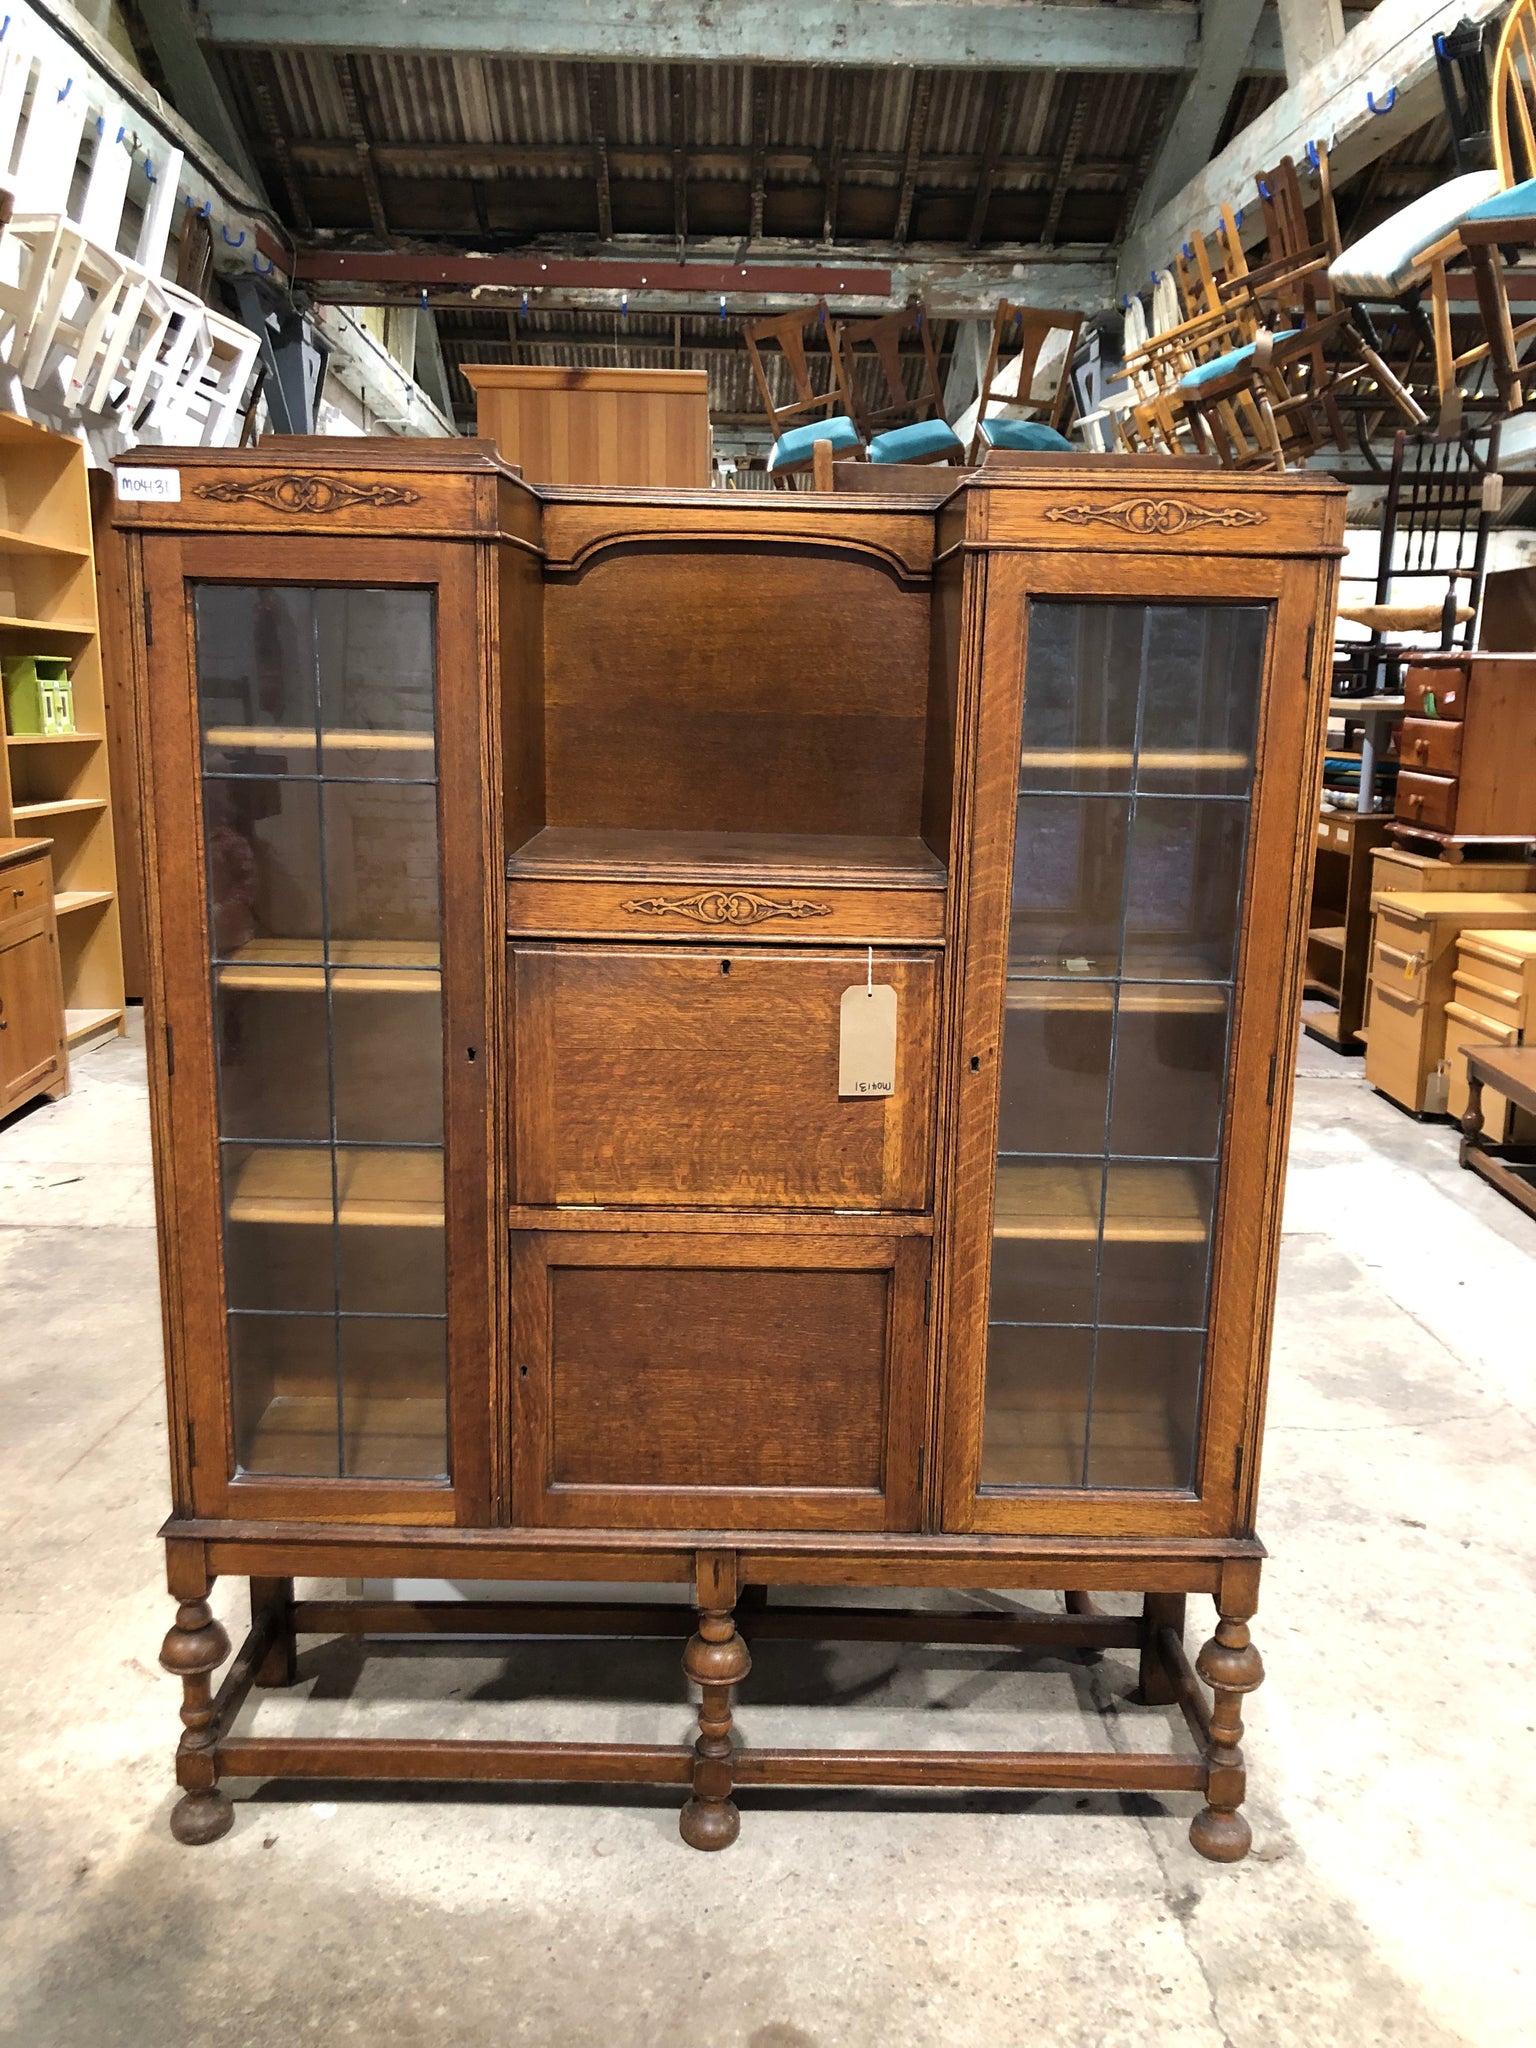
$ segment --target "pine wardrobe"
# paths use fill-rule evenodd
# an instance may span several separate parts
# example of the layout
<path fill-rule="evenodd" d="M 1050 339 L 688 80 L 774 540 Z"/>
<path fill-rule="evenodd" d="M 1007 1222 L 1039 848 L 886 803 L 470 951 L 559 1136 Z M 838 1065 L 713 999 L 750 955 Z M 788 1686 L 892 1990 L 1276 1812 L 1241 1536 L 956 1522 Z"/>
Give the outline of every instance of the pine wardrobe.
<path fill-rule="evenodd" d="M 184 1682 L 176 1837 L 211 1842 L 232 1824 L 223 1778 L 473 1779 L 675 1784 L 692 1846 L 734 1839 L 737 1786 L 1017 1787 L 1200 1794 L 1192 1842 L 1220 1861 L 1245 1853 L 1240 1702 L 1259 1682 L 1255 1493 L 1343 492 L 1326 483 L 1143 459 L 1018 457 L 889 494 L 530 488 L 483 442 L 281 440 L 250 450 L 137 449 L 120 507 L 133 579 L 153 957 L 148 1015 L 175 1503 L 164 1533 L 176 1614 L 161 1661 Z M 462 1603 L 295 1596 L 295 1580 L 676 1584 L 676 1602 L 479 1604 L 478 1632 L 677 1635 L 700 1701 L 692 1746 L 264 1733 L 250 1689 L 294 1682 L 297 1636 L 418 1637 L 465 1627 Z M 755 1748 L 732 1735 L 755 1634 L 1139 1651 L 1140 1695 L 1165 1732 L 1146 1753 Z M 1009 1590 L 1004 1609 L 797 1606 L 791 1588 Z M 251 1631 L 234 1655 L 207 1598 L 219 1574 L 250 1580 Z M 1192 1668 L 1182 1645 L 1186 1596 L 1210 1595 L 1218 1619 Z"/>

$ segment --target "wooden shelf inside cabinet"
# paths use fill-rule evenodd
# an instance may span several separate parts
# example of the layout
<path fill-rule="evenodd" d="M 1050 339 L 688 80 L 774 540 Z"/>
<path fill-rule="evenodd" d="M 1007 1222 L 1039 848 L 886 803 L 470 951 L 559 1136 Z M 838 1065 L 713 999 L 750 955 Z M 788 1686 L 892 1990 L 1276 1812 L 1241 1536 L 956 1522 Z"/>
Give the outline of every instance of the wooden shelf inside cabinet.
<path fill-rule="evenodd" d="M 33 535 L 8 527 L 0 527 L 0 557 L 37 558 L 79 563 L 89 561 L 92 555 L 89 548 L 57 539 Z"/>
<path fill-rule="evenodd" d="M 13 816 L 17 822 L 28 822 L 75 813 L 102 811 L 107 807 L 107 798 L 60 798 L 13 804 Z"/>
<path fill-rule="evenodd" d="M 1307 934 L 1308 942 L 1342 952 L 1346 942 L 1346 928 L 1342 925 L 1336 926 L 1321 926 L 1310 928 Z"/>
<path fill-rule="evenodd" d="M 8 746 L 14 748 L 50 747 L 74 745 L 96 745 L 104 743 L 104 735 L 98 733 L 74 731 L 69 733 L 49 734 L 8 734 L 5 739 Z"/>
<path fill-rule="evenodd" d="M 66 1038 L 71 1046 L 121 1023 L 123 1013 L 121 1008 L 70 1008 L 66 1010 Z"/>
<path fill-rule="evenodd" d="M 436 745 L 432 732 L 319 728 L 318 741 L 326 752 L 394 753 L 432 756 Z M 205 729 L 203 736 L 205 748 L 227 752 L 269 750 L 289 750 L 314 746 L 318 736 L 314 727 L 214 726 Z"/>
<path fill-rule="evenodd" d="M 60 915 L 108 904 L 114 900 L 113 893 L 107 890 L 78 890 L 55 892 L 55 911 Z"/>
<path fill-rule="evenodd" d="M 229 1220 L 234 1223 L 346 1225 L 420 1229 L 441 1227 L 444 1219 L 442 1153 L 433 1150 L 347 1147 L 344 1143 L 337 1149 L 335 1187 L 333 1192 L 331 1152 L 326 1148 L 261 1146 L 249 1153 L 236 1172 L 228 1203 Z"/>
<path fill-rule="evenodd" d="M 1229 995 L 1224 985 L 1215 983 L 1147 982 L 1117 984 L 1110 981 L 1043 981 L 1012 979 L 1007 984 L 1006 1005 L 1009 1010 L 1028 1011 L 1040 1010 L 1094 1013 L 1106 1013 L 1117 1007 L 1120 1014 L 1200 1014 L 1225 1013 Z"/>
<path fill-rule="evenodd" d="M 1107 1241 L 1151 1243 L 1203 1242 L 1209 1224 L 1198 1170 L 1181 1163 L 1110 1162 L 1106 1198 L 1103 1165 L 1098 1161 L 1008 1162 L 999 1164 L 993 1237 L 1045 1240 L 1093 1240 L 1100 1235 L 1100 1202 L 1104 1199 L 1103 1237 Z"/>
<path fill-rule="evenodd" d="M 947 878 L 944 865 L 919 837 L 630 830 L 546 825 L 513 853 L 508 862 L 508 876 L 525 879 L 619 878 L 636 881 L 740 880 L 749 877 L 778 884 L 848 882 L 943 889 Z"/>
<path fill-rule="evenodd" d="M 438 947 L 431 943 L 360 941 L 332 941 L 329 950 L 329 982 L 333 991 L 368 994 L 437 994 L 442 989 Z M 216 967 L 218 983 L 223 990 L 323 992 L 327 984 L 327 961 L 322 940 L 262 940 L 246 943 Z"/>
<path fill-rule="evenodd" d="M 42 634 L 94 638 L 96 631 L 94 619 L 70 619 L 44 620 L 0 614 L 0 632 L 13 632 L 31 635 Z"/>
<path fill-rule="evenodd" d="M 1130 748 L 1025 748 L 1020 755 L 1021 772 L 1050 768 L 1077 770 L 1117 770 L 1164 773 L 1191 772 L 1240 772 L 1249 766 L 1252 757 L 1247 751 L 1224 749 L 1202 750 L 1142 748 L 1139 753 Z"/>
<path fill-rule="evenodd" d="M 440 1477 L 442 1450 L 442 1402 L 406 1396 L 383 1396 L 349 1388 L 343 1406 L 340 1441 L 343 1468 L 349 1476 L 380 1470 L 408 1479 Z M 338 1426 L 336 1403 L 323 1397 L 281 1394 L 274 1396 L 248 1430 L 242 1471 L 248 1478 L 270 1472 L 290 1476 L 321 1478 L 337 1476 Z"/>

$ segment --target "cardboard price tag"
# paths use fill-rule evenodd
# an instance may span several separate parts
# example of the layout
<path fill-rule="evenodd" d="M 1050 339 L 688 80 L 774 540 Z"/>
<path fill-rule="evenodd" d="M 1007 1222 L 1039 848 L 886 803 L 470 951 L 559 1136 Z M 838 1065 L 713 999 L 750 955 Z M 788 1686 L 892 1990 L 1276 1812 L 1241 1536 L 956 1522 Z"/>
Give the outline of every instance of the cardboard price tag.
<path fill-rule="evenodd" d="M 851 986 L 842 993 L 840 1011 L 839 1097 L 888 1097 L 894 1095 L 895 1081 L 897 1018 L 897 995 L 894 986 L 868 983 Z"/>

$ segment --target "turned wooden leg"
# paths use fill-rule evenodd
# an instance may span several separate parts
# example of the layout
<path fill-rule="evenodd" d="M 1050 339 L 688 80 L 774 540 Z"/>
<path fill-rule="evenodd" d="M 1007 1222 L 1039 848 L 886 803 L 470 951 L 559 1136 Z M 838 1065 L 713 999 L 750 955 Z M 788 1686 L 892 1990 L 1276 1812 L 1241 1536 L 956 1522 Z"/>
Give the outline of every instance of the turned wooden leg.
<path fill-rule="evenodd" d="M 214 1842 L 231 1828 L 234 1816 L 232 1806 L 218 1786 L 214 1746 L 212 1675 L 230 1653 L 227 1631 L 213 1617 L 205 1598 L 181 1602 L 175 1623 L 168 1632 L 159 1656 L 162 1667 L 183 1680 L 183 1701 L 180 1712 L 185 1731 L 177 1752 L 177 1780 L 184 1794 L 172 1812 L 170 1824 L 174 1839 L 189 1846 Z"/>
<path fill-rule="evenodd" d="M 736 1594 L 734 1557 L 701 1559 L 698 1576 L 699 1628 L 684 1650 L 683 1667 L 687 1677 L 702 1688 L 695 1747 L 691 1796 L 681 1811 L 679 1826 L 683 1840 L 698 1850 L 721 1850 L 735 1840 L 741 1823 L 738 1809 L 730 1796 L 733 1784 L 731 1692 L 749 1673 L 752 1663 L 745 1643 L 736 1630 L 733 1611 Z"/>
<path fill-rule="evenodd" d="M 1465 1165 L 1468 1153 L 1477 1148 L 1485 1123 L 1482 1106 L 1483 1078 L 1469 1067 L 1467 1105 L 1461 1120 L 1461 1141 L 1459 1151 L 1460 1164 Z"/>
<path fill-rule="evenodd" d="M 1158 1644 L 1159 1633 L 1168 1628 L 1181 1640 L 1184 1632 L 1186 1603 L 1184 1594 L 1148 1594 L 1144 1596 L 1139 1667 L 1138 1702 L 1150 1706 L 1167 1706 L 1175 1703 L 1178 1696 L 1174 1682 L 1163 1660 Z"/>
<path fill-rule="evenodd" d="M 273 1616 L 275 1626 L 272 1642 L 253 1681 L 257 1686 L 281 1688 L 293 1685 L 297 1680 L 296 1641 L 293 1625 L 293 1578 L 252 1578 L 250 1582 L 251 1613 L 253 1625 L 263 1610 Z"/>
<path fill-rule="evenodd" d="M 1243 1732 L 1241 1698 L 1261 1685 L 1264 1674 L 1260 1654 L 1252 1644 L 1245 1616 L 1222 1614 L 1212 1637 L 1199 1652 L 1195 1670 L 1214 1692 L 1207 1757 L 1207 1803 L 1190 1825 L 1190 1841 L 1199 1853 L 1211 1860 L 1230 1863 L 1243 1859 L 1251 1844 L 1251 1828 L 1239 1809 L 1246 1792 L 1246 1776 L 1240 1744 Z"/>

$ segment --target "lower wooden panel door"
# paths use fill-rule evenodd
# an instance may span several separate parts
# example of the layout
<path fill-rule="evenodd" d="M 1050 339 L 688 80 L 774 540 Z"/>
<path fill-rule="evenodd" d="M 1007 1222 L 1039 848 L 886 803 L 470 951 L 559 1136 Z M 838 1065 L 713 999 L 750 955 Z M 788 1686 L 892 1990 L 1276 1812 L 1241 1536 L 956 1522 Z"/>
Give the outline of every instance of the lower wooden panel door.
<path fill-rule="evenodd" d="M 60 1035 L 63 1017 L 58 955 L 48 915 L 38 914 L 9 920 L 0 927 L 0 1114 L 37 1091 L 42 1084 L 64 1071 L 64 1050 Z"/>
<path fill-rule="evenodd" d="M 514 1518 L 518 1523 L 563 1527 L 872 1530 L 916 1528 L 919 1513 L 929 1239 L 918 1235 L 751 1230 L 734 1218 L 728 1226 L 626 1232 L 580 1228 L 515 1233 L 513 1238 Z"/>

